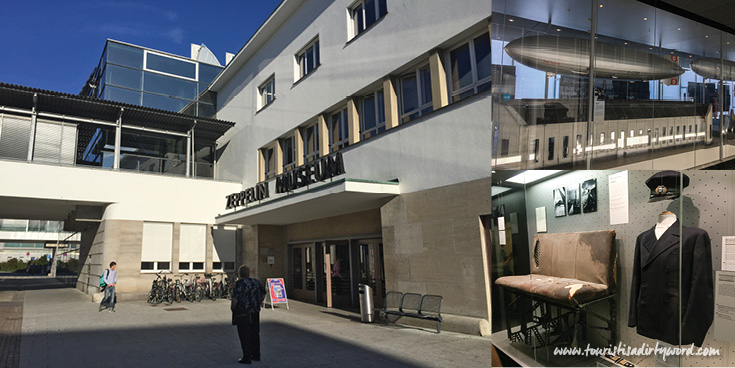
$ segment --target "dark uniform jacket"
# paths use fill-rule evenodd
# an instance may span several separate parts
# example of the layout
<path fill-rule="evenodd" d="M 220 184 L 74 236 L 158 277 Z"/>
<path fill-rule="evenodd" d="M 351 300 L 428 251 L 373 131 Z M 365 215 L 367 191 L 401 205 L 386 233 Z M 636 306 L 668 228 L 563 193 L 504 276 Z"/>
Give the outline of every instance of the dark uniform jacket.
<path fill-rule="evenodd" d="M 637 327 L 637 333 L 641 335 L 675 345 L 689 345 L 693 343 L 697 346 L 701 346 L 713 319 L 714 309 L 712 263 L 710 238 L 705 230 L 683 226 L 681 235 L 678 220 L 657 240 L 655 234 L 655 227 L 639 235 L 636 242 L 631 290 L 628 327 Z M 681 342 L 679 338 L 679 313 L 681 309 Z M 681 259 L 681 269 L 678 267 Z"/>

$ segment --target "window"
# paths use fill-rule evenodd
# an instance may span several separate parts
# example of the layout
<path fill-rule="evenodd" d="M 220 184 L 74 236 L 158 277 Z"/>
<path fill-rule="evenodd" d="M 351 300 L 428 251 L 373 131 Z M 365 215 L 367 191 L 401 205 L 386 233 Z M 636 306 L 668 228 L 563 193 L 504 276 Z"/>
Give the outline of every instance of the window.
<path fill-rule="evenodd" d="M 302 132 L 302 136 L 304 149 L 304 162 L 310 162 L 316 160 L 319 156 L 319 144 L 318 129 L 316 123 L 307 127 L 303 128 Z"/>
<path fill-rule="evenodd" d="M 601 133 L 600 134 L 600 144 L 604 144 L 605 138 L 605 133 L 603 132 Z"/>
<path fill-rule="evenodd" d="M 289 171 L 295 167 L 295 152 L 294 137 L 289 137 L 281 140 L 280 142 L 283 158 L 282 166 L 284 172 Z"/>
<path fill-rule="evenodd" d="M 237 228 L 233 226 L 225 226 L 212 229 L 213 245 L 213 271 L 235 271 L 236 247 Z"/>
<path fill-rule="evenodd" d="M 273 75 L 269 79 L 258 87 L 258 108 L 260 109 L 272 103 L 275 99 L 275 79 Z"/>
<path fill-rule="evenodd" d="M 263 156 L 265 179 L 269 179 L 275 176 L 275 162 L 274 147 L 266 148 L 260 150 Z"/>
<path fill-rule="evenodd" d="M 575 146 L 577 153 L 577 155 L 580 155 L 582 152 L 582 135 L 580 134 L 579 133 L 576 137 L 576 146 Z"/>
<path fill-rule="evenodd" d="M 502 139 L 501 142 L 501 152 L 500 156 L 503 157 L 507 157 L 509 153 L 509 146 L 510 142 L 509 139 Z"/>
<path fill-rule="evenodd" d="M 179 77 L 195 80 L 197 80 L 197 63 L 176 58 L 160 54 L 153 53 L 145 50 L 145 62 L 144 69 Z"/>
<path fill-rule="evenodd" d="M 563 158 L 564 158 L 568 157 L 569 141 L 569 136 L 564 136 L 563 139 L 563 147 L 562 154 Z"/>
<path fill-rule="evenodd" d="M 449 54 L 451 71 L 452 103 L 473 95 L 490 88 L 491 71 L 490 52 L 490 40 L 488 32 L 474 38 L 453 50 Z"/>
<path fill-rule="evenodd" d="M 182 269 L 196 271 L 204 271 L 203 263 L 206 256 L 206 242 L 207 226 L 200 224 L 180 224 L 179 268 Z M 182 264 L 187 268 L 181 268 Z"/>
<path fill-rule="evenodd" d="M 360 0 L 350 8 L 350 17 L 352 32 L 351 37 L 354 37 L 361 33 L 377 21 L 387 14 L 387 7 L 386 0 Z"/>
<path fill-rule="evenodd" d="M 359 108 L 360 121 L 362 136 L 364 138 L 370 137 L 385 131 L 385 118 L 384 97 L 383 90 L 381 89 L 377 91 L 362 97 Z"/>
<path fill-rule="evenodd" d="M 554 137 L 550 137 L 548 140 L 548 155 L 547 159 L 549 160 L 553 160 L 554 158 L 554 145 L 555 139 Z"/>
<path fill-rule="evenodd" d="M 533 160 L 535 162 L 539 162 L 538 156 L 539 150 L 539 139 L 535 139 L 534 141 Z"/>
<path fill-rule="evenodd" d="M 425 65 L 400 78 L 401 121 L 406 122 L 412 120 L 433 110 L 431 87 L 431 82 L 430 69 L 428 65 Z"/>
<path fill-rule="evenodd" d="M 332 114 L 329 118 L 328 124 L 329 136 L 330 152 L 336 151 L 349 145 L 349 132 L 347 110 L 348 109 L 344 108 Z"/>
<path fill-rule="evenodd" d="M 317 38 L 306 46 L 303 50 L 296 54 L 296 62 L 298 70 L 298 79 L 302 78 L 311 72 L 315 69 L 320 65 L 319 48 L 319 42 L 318 38 Z"/>
<path fill-rule="evenodd" d="M 658 145 L 659 129 L 660 128 L 655 128 L 654 131 L 654 145 Z"/>
<path fill-rule="evenodd" d="M 143 233 L 141 259 L 141 270 L 146 271 L 151 271 L 170 270 L 170 263 L 172 259 L 173 227 L 173 223 L 166 223 L 144 222 Z"/>

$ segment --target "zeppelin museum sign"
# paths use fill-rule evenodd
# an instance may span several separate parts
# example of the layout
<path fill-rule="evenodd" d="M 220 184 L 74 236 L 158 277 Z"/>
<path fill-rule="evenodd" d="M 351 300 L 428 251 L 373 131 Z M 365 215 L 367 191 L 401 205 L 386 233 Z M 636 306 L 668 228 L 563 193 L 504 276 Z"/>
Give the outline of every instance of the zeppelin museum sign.
<path fill-rule="evenodd" d="M 334 177 L 345 173 L 344 163 L 341 152 L 336 153 L 310 162 L 277 176 L 275 182 L 275 192 L 278 194 L 287 193 L 314 183 L 325 181 Z M 236 208 L 254 202 L 269 198 L 269 182 L 265 181 L 257 184 L 240 192 L 231 194 L 226 196 L 227 203 L 226 209 Z"/>

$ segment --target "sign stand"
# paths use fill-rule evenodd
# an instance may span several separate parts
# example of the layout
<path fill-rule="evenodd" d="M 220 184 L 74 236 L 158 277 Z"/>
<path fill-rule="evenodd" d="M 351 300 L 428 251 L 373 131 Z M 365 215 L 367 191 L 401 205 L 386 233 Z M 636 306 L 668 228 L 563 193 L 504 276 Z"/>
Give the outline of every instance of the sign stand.
<path fill-rule="evenodd" d="M 281 304 L 285 303 L 288 310 L 290 310 L 287 297 L 285 285 L 283 278 L 267 278 L 268 293 L 268 297 L 270 305 L 272 310 L 274 310 L 274 304 Z"/>

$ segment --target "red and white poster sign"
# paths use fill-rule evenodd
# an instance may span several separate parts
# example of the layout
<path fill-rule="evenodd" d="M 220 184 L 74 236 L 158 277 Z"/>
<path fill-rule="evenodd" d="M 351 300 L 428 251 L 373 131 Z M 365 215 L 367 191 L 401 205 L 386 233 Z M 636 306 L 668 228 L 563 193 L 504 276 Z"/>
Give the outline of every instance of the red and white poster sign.
<path fill-rule="evenodd" d="M 272 310 L 274 304 L 278 304 L 285 303 L 288 310 L 288 302 L 286 290 L 285 285 L 283 278 L 267 278 L 268 293 Z"/>

